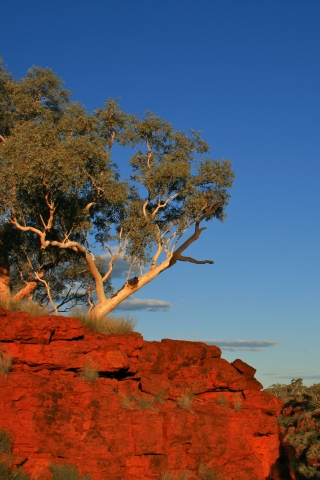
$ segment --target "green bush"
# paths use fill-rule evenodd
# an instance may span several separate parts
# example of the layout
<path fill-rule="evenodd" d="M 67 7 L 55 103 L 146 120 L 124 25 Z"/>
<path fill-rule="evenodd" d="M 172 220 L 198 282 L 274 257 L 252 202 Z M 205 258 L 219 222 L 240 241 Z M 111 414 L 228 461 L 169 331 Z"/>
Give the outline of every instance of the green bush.
<path fill-rule="evenodd" d="M 290 385 L 279 384 L 275 384 L 264 390 L 279 398 L 284 402 L 285 416 L 281 414 L 278 418 L 278 422 L 284 434 L 284 443 L 294 448 L 295 454 L 293 461 L 293 467 L 299 479 L 307 479 L 320 480 L 320 384 L 315 384 L 310 387 L 303 385 L 303 380 L 300 378 L 292 380 Z"/>
<path fill-rule="evenodd" d="M 78 308 L 75 308 L 70 315 L 79 319 L 83 325 L 83 326 L 87 326 L 97 333 L 104 334 L 127 334 L 133 332 L 137 322 L 132 318 L 128 316 L 109 316 L 98 318 L 88 312 Z"/>

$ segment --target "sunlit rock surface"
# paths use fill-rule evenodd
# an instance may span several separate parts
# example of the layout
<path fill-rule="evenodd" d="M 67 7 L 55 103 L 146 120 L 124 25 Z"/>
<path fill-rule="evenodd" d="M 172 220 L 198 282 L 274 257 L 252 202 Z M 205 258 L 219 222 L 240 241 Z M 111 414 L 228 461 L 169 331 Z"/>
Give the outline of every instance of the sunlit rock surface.
<path fill-rule="evenodd" d="M 81 473 L 90 473 L 92 480 L 143 480 L 159 479 L 165 470 L 175 478 L 182 472 L 188 472 L 190 479 L 196 479 L 200 462 L 210 468 L 218 480 L 265 480 L 279 457 L 278 429 L 276 419 L 283 405 L 276 398 L 265 392 L 261 392 L 262 386 L 254 377 L 255 370 L 240 360 L 230 363 L 220 357 L 220 348 L 197 342 L 169 340 L 146 342 L 139 333 L 103 336 L 83 327 L 77 319 L 51 316 L 32 317 L 24 313 L 12 313 L 0 310 L 0 345 L 2 358 L 12 357 L 12 367 L 7 376 L 0 373 L 0 428 L 10 434 L 13 442 L 12 455 L 2 459 L 11 462 L 12 468 L 22 465 L 21 470 L 27 472 L 31 479 L 51 478 L 48 466 L 52 463 L 65 463 L 75 465 Z M 96 381 L 90 381 L 91 371 L 100 373 Z"/>

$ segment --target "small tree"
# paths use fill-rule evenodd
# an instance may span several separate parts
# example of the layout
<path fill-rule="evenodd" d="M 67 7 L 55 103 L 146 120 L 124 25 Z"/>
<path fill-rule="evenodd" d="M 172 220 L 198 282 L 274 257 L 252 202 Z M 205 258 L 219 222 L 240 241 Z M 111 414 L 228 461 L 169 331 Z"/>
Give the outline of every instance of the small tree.
<path fill-rule="evenodd" d="M 214 263 L 210 260 L 198 260 L 184 255 L 184 251 L 197 240 L 204 229 L 202 223 L 216 218 L 223 221 L 234 176 L 230 161 L 213 160 L 205 156 L 210 149 L 197 132 L 191 131 L 190 135 L 177 131 L 166 121 L 149 112 L 143 118 L 125 113 L 113 99 L 108 100 L 103 107 L 90 114 L 79 104 L 70 100 L 70 93 L 62 88 L 62 81 L 50 70 L 33 67 L 22 80 L 15 81 L 2 67 L 0 85 L 0 114 L 2 119 L 0 135 L 1 183 L 0 188 L 2 229 L 14 228 L 22 240 L 17 248 L 35 279 L 37 284 L 56 268 L 73 268 L 76 264 L 84 267 L 91 281 L 87 303 L 96 302 L 92 311 L 98 318 L 106 315 L 126 299 L 179 261 L 185 261 L 197 264 Z M 114 263 L 122 253 L 129 262 L 136 276 L 129 278 L 118 291 L 110 295 L 110 280 Z M 111 156 L 116 144 L 132 148 L 132 155 L 129 161 L 132 169 L 130 179 L 121 181 L 118 169 Z M 2 274 L 4 279 L 16 254 L 9 253 L 8 244 L 3 239 L 2 258 Z M 110 259 L 105 269 L 94 253 L 96 245 L 109 252 Z M 190 228 L 195 229 L 180 246 L 180 241 Z M 21 273 L 24 264 L 15 261 L 15 269 Z"/>

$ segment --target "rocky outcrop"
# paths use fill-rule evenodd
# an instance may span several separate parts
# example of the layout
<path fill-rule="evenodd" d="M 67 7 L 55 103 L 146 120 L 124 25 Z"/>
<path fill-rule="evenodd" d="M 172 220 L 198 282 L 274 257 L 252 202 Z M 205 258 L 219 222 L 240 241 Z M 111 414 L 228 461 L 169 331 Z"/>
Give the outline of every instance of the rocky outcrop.
<path fill-rule="evenodd" d="M 255 370 L 240 360 L 230 363 L 222 359 L 220 348 L 197 342 L 167 340 L 147 342 L 137 333 L 122 335 L 99 335 L 83 327 L 77 319 L 62 317 L 31 317 L 24 313 L 12 313 L 0 310 L 0 362 L 12 360 L 11 371 L 0 373 L 0 430 L 8 433 L 12 440 L 12 453 L 1 459 L 11 463 L 12 468 L 19 466 L 33 479 L 50 478 L 49 466 L 53 463 L 63 463 L 75 465 L 81 473 L 88 472 L 93 480 L 159 480 L 166 470 L 175 479 L 183 472 L 188 473 L 188 479 L 196 479 L 200 463 L 218 480 L 266 480 L 279 455 L 278 429 L 276 419 L 282 407 L 281 402 L 267 392 L 261 392 L 262 386 L 254 377 Z"/>

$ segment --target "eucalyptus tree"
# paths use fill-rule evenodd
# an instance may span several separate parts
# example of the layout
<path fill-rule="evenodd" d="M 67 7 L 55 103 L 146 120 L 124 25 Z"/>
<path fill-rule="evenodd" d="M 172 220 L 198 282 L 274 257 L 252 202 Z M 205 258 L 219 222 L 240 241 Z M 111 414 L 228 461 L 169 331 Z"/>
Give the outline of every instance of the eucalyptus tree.
<path fill-rule="evenodd" d="M 196 241 L 205 229 L 202 223 L 215 219 L 224 220 L 234 176 L 230 161 L 208 158 L 209 147 L 197 132 L 193 131 L 188 135 L 175 129 L 165 120 L 148 111 L 144 117 L 125 113 L 112 98 L 102 107 L 90 114 L 79 104 L 71 100 L 70 93 L 62 88 L 62 82 L 51 70 L 33 67 L 22 80 L 16 81 L 2 69 L 1 108 L 2 127 L 0 152 L 1 166 L 0 190 L 1 200 L 1 216 L 3 228 L 13 228 L 22 236 L 28 237 L 29 241 L 24 243 L 26 257 L 39 255 L 39 260 L 33 272 L 38 281 L 45 279 L 46 270 L 41 279 L 39 272 L 50 262 L 51 271 L 61 265 L 70 267 L 77 263 L 85 267 L 87 278 L 91 278 L 88 301 L 93 307 L 92 311 L 98 318 L 108 314 L 124 300 L 180 261 L 197 264 L 214 263 L 210 260 L 197 260 L 184 254 L 185 250 Z M 131 268 L 127 280 L 117 292 L 111 292 L 110 280 L 115 262 L 123 255 L 129 261 Z M 113 159 L 114 146 L 118 145 L 132 148 L 128 160 L 131 171 L 130 178 L 123 180 Z M 109 254 L 108 265 L 103 268 L 99 257 L 95 256 L 96 246 Z"/>

